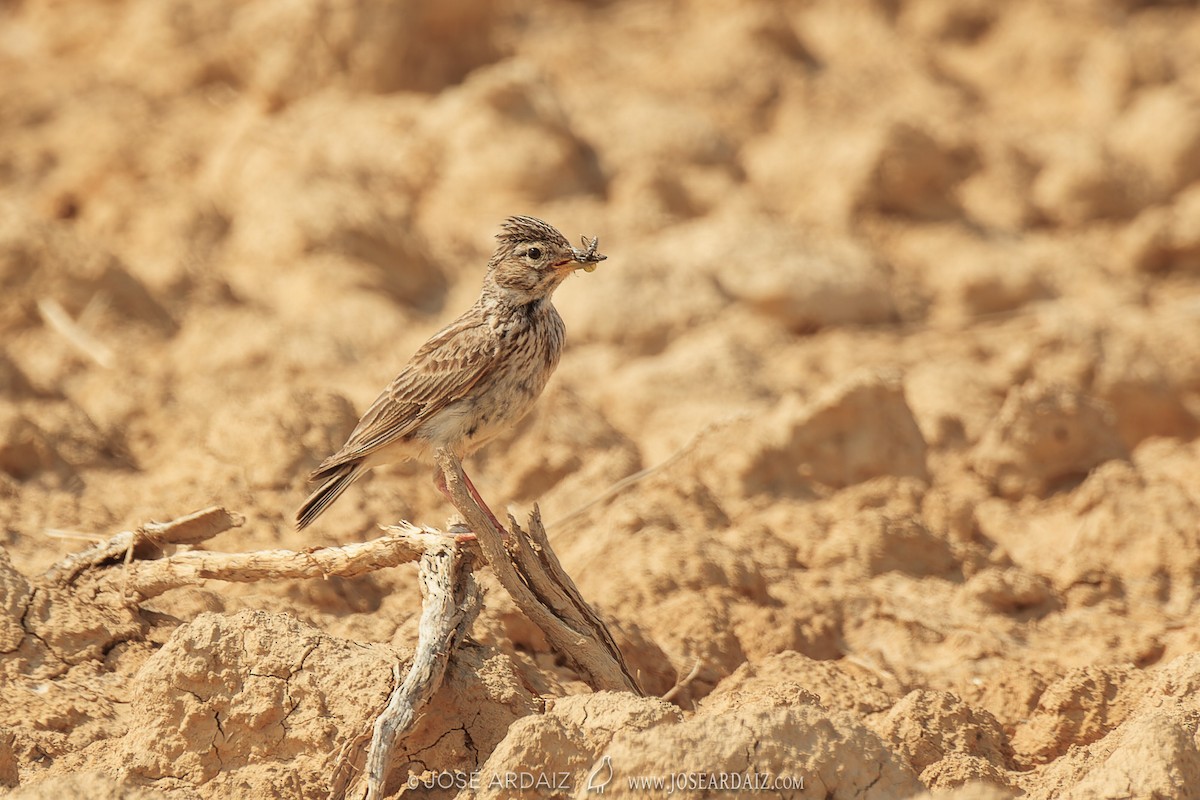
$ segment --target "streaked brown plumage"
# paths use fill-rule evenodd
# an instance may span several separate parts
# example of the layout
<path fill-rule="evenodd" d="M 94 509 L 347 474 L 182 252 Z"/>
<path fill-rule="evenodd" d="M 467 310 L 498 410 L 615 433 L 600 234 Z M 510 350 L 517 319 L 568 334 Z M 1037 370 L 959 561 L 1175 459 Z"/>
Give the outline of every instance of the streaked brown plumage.
<path fill-rule="evenodd" d="M 448 446 L 462 459 L 523 417 L 531 409 L 558 362 L 566 335 L 563 323 L 551 300 L 552 293 L 574 269 L 591 267 L 606 257 L 595 252 L 596 242 L 586 242 L 584 250 L 573 248 L 557 229 L 534 217 L 514 216 L 502 223 L 498 247 L 490 260 L 479 299 L 463 315 L 429 339 L 365 413 L 342 448 L 324 461 L 309 477 L 322 482 L 296 513 L 300 529 L 312 523 L 351 483 L 372 467 L 409 459 L 427 460 L 435 449 Z M 435 466 L 435 481 L 445 495 L 444 478 Z M 468 487 L 482 507 L 490 513 L 468 478 Z"/>

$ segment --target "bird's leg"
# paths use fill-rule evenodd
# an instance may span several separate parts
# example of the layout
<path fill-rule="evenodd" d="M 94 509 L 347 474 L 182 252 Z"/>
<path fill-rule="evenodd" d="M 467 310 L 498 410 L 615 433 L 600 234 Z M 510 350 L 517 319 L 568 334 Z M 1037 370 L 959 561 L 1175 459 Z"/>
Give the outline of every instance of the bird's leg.
<path fill-rule="evenodd" d="M 507 529 L 499 521 L 478 492 L 464 469 L 463 474 L 468 491 L 476 503 L 485 513 L 498 531 L 503 535 L 507 535 Z M 440 468 L 435 468 L 435 484 L 440 493 L 453 504 L 453 498 L 448 488 L 445 475 Z"/>
<path fill-rule="evenodd" d="M 448 488 L 444 474 L 440 468 L 435 467 L 434 472 L 434 479 L 435 485 L 439 492 L 453 505 L 453 498 Z M 456 541 L 461 542 L 476 541 L 476 536 L 474 532 L 467 531 L 463 533 L 459 533 L 455 535 Z"/>
<path fill-rule="evenodd" d="M 477 503 L 485 512 L 498 531 L 503 535 L 507 535 L 507 529 L 498 519 L 480 495 L 467 474 L 464 469 L 463 474 L 468 489 L 473 498 Z"/>

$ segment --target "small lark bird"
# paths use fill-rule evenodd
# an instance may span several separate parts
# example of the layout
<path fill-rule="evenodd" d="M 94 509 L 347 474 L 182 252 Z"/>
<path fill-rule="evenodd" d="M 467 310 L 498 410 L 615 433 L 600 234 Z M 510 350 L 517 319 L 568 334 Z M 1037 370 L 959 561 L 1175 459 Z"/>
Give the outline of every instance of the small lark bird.
<path fill-rule="evenodd" d="M 462 459 L 520 420 L 530 410 L 559 361 L 565 334 L 564 323 L 550 300 L 555 289 L 576 269 L 592 270 L 607 257 L 596 252 L 598 241 L 583 239 L 583 249 L 573 248 L 558 230 L 537 218 L 516 215 L 502 223 L 498 246 L 488 265 L 479 299 L 465 313 L 426 342 L 361 418 L 346 443 L 311 474 L 310 480 L 322 482 L 296 513 L 299 529 L 308 526 L 360 476 L 373 467 L 410 459 L 427 460 L 438 448 L 449 448 Z M 467 478 L 467 489 L 500 530 L 504 530 Z M 435 482 L 442 494 L 449 497 L 444 474 L 435 466 Z"/>

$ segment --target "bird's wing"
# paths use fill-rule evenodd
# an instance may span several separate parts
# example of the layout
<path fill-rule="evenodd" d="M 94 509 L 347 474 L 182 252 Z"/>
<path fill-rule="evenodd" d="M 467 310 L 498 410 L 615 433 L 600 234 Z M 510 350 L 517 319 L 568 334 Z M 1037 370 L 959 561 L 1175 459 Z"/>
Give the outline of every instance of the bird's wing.
<path fill-rule="evenodd" d="M 407 436 L 440 410 L 466 396 L 479 381 L 493 370 L 498 360 L 500 338 L 482 316 L 465 315 L 435 335 L 415 353 L 410 362 L 366 411 L 342 448 L 323 462 L 310 477 L 315 480 L 343 464 L 360 459 Z"/>

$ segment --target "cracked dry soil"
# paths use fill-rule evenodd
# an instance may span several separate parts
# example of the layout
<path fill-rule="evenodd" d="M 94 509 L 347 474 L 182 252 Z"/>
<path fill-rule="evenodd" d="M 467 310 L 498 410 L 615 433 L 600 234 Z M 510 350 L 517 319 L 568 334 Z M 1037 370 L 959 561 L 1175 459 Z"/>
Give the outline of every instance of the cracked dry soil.
<path fill-rule="evenodd" d="M 371 723 L 415 640 L 420 601 L 412 565 L 347 579 L 182 586 L 135 608 L 111 581 L 43 582 L 45 569 L 93 540 L 219 503 L 247 521 L 204 545 L 221 551 L 304 548 L 366 539 L 398 517 L 439 525 L 448 511 L 423 470 L 401 466 L 365 479 L 302 536 L 290 524 L 310 468 L 336 447 L 409 352 L 474 299 L 496 225 L 510 213 L 536 213 L 572 237 L 600 235 L 608 261 L 559 289 L 569 349 L 535 413 L 473 461 L 475 481 L 495 509 L 541 506 L 557 553 L 655 696 L 695 671 L 673 702 L 589 692 L 498 587 L 484 579 L 486 607 L 395 761 L 388 794 L 418 797 L 587 796 L 586 780 L 609 759 L 607 796 L 654 797 L 628 780 L 677 776 L 686 796 L 726 796 L 703 781 L 749 773 L 797 780 L 777 796 L 804 798 L 1162 798 L 1200 795 L 1198 592 L 1200 504 L 1200 14 L 1192 4 L 1109 0 L 513 3 L 506 0 L 293 2 L 24 0 L 0 5 L 0 768 L 0 792 L 14 798 L 325 797 L 339 753 Z M 513 788 L 519 777 L 564 773 L 571 789 Z"/>

